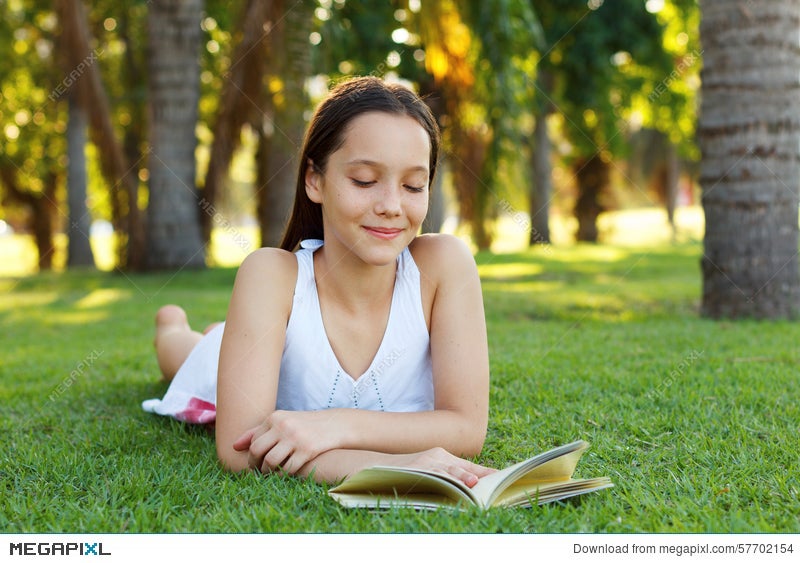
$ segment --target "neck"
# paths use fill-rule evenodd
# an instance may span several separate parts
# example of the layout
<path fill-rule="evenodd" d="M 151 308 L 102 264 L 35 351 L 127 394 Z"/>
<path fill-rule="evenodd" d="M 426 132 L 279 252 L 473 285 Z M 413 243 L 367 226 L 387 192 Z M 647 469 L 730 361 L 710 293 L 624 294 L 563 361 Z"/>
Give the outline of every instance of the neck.
<path fill-rule="evenodd" d="M 382 266 L 367 265 L 345 249 L 339 250 L 327 244 L 314 253 L 314 262 L 316 283 L 320 297 L 331 299 L 353 311 L 376 306 L 393 293 L 396 273 L 396 262 Z"/>

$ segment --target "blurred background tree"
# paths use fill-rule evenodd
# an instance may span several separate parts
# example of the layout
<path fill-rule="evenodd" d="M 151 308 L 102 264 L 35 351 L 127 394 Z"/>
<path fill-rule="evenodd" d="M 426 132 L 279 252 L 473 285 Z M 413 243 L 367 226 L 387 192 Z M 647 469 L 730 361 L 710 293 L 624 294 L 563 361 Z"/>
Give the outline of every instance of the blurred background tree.
<path fill-rule="evenodd" d="M 67 117 L 65 108 L 51 102 L 49 96 L 61 84 L 64 76 L 53 68 L 57 20 L 48 2 L 32 2 L 15 10 L 10 6 L 5 7 L 0 29 L 0 104 L 0 123 L 4 140 L 0 144 L 0 180 L 2 184 L 2 217 L 16 229 L 30 233 L 34 240 L 40 269 L 52 268 L 55 250 L 54 233 L 61 229 L 65 211 L 57 193 L 65 180 L 67 157 L 65 138 Z"/>
<path fill-rule="evenodd" d="M 129 269 L 200 267 L 211 260 L 215 232 L 239 238 L 242 251 L 277 244 L 294 191 L 297 152 L 310 112 L 334 81 L 350 75 L 371 74 L 406 83 L 425 96 L 443 128 L 445 149 L 425 231 L 452 231 L 470 239 L 477 248 L 490 248 L 499 238 L 498 225 L 510 217 L 532 246 L 551 244 L 553 217 L 571 228 L 574 241 L 602 241 L 599 223 L 603 210 L 663 206 L 672 225 L 677 203 L 692 203 L 699 153 L 693 141 L 701 50 L 698 43 L 699 9 L 695 0 L 488 0 L 484 1 L 366 0 L 256 0 L 176 2 L 59 0 L 54 5 L 36 0 L 7 0 L 0 19 L 0 191 L 0 218 L 17 231 L 35 236 L 42 269 L 51 266 L 62 236 L 71 241 L 110 224 L 114 248 L 112 268 Z M 174 39 L 184 49 L 174 69 L 192 70 L 194 79 L 160 78 L 164 47 L 156 43 L 184 25 Z M 84 154 L 77 147 L 81 138 L 66 132 L 89 131 Z M 86 170 L 85 178 L 67 182 L 67 163 L 72 171 Z M 67 16 L 83 12 L 82 35 Z M 179 148 L 183 164 L 166 162 Z M 154 38 L 147 26 L 166 26 Z M 167 120 L 168 114 L 183 118 L 179 126 Z M 178 19 L 180 6 L 193 8 Z M 85 183 L 85 198 L 77 186 Z"/>
<path fill-rule="evenodd" d="M 707 227 L 702 261 L 703 281 L 702 314 L 714 318 L 796 318 L 799 312 L 800 282 L 798 278 L 798 190 L 800 183 L 800 100 L 798 96 L 800 69 L 800 6 L 795 1 L 753 0 L 745 6 L 727 3 L 702 2 L 703 20 L 700 28 L 706 62 L 703 72 L 703 108 L 698 132 L 703 154 L 701 178 Z"/>
<path fill-rule="evenodd" d="M 196 132 L 200 91 L 200 69 L 198 61 L 201 43 L 201 22 L 203 14 L 203 0 L 149 0 L 147 8 L 147 62 L 149 146 L 148 157 L 148 205 L 145 264 L 148 269 L 169 269 L 196 268 L 205 266 L 205 254 L 199 219 L 200 215 L 196 182 Z"/>

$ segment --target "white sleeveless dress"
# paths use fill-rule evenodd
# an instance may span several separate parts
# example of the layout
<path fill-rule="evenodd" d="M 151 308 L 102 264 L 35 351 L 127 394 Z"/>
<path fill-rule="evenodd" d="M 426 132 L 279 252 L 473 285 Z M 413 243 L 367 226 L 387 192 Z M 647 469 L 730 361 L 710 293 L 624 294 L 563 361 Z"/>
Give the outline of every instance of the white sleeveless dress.
<path fill-rule="evenodd" d="M 324 244 L 319 240 L 305 240 L 296 254 L 298 262 L 298 275 L 280 368 L 276 406 L 277 410 L 320 410 L 330 408 L 356 408 L 382 411 L 405 412 L 433 410 L 433 388 L 429 336 L 422 307 L 419 272 L 408 247 L 398 256 L 396 276 L 389 318 L 382 341 L 368 369 L 362 374 L 348 374 L 340 365 L 330 345 L 322 320 L 313 264 L 313 252 Z M 204 424 L 215 422 L 217 370 L 220 348 L 225 323 L 214 328 L 197 344 L 177 373 L 163 398 L 146 400 L 142 404 L 143 410 L 193 423 Z"/>

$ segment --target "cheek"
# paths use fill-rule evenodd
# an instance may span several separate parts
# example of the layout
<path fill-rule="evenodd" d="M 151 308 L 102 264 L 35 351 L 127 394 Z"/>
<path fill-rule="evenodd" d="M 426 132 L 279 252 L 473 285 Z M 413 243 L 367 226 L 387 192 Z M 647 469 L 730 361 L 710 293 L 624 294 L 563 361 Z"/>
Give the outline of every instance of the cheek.
<path fill-rule="evenodd" d="M 427 214 L 429 201 L 428 197 L 418 197 L 411 204 L 408 211 L 409 215 L 414 217 L 414 219 L 420 222 L 424 219 Z"/>
<path fill-rule="evenodd" d="M 357 217 L 369 211 L 372 204 L 371 200 L 366 195 L 366 190 L 362 191 L 356 191 L 350 190 L 337 193 L 337 204 L 342 213 L 349 216 Z"/>

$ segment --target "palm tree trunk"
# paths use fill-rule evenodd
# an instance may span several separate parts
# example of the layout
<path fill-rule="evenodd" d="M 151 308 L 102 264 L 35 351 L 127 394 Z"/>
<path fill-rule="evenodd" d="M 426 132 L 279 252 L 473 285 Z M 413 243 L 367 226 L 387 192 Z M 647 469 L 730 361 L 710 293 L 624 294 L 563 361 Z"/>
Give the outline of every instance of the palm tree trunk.
<path fill-rule="evenodd" d="M 125 44 L 126 84 L 129 94 L 133 98 L 129 108 L 132 120 L 125 130 L 123 148 L 126 162 L 130 163 L 122 182 L 122 186 L 126 193 L 125 202 L 126 212 L 125 223 L 121 231 L 127 239 L 119 244 L 118 253 L 121 266 L 132 271 L 140 271 L 145 269 L 146 255 L 146 232 L 144 223 L 145 217 L 139 206 L 139 192 L 140 186 L 139 171 L 144 161 L 141 147 L 144 143 L 146 119 L 145 115 L 146 101 L 143 85 L 145 81 L 142 70 L 142 63 L 135 55 L 136 45 L 135 38 L 131 37 L 131 14 L 124 10 L 119 19 L 118 32 L 120 39 Z"/>
<path fill-rule="evenodd" d="M 552 191 L 552 183 L 551 142 L 547 127 L 547 117 L 555 110 L 550 100 L 553 83 L 553 73 L 540 68 L 537 84 L 541 99 L 536 117 L 533 138 L 533 146 L 531 150 L 531 170 L 532 184 L 529 190 L 529 211 L 531 222 L 531 229 L 529 235 L 529 246 L 550 243 L 549 218 L 549 207 Z"/>
<path fill-rule="evenodd" d="M 675 221 L 675 213 L 677 205 L 679 183 L 680 179 L 680 163 L 677 148 L 671 141 L 667 140 L 667 145 L 665 157 L 665 195 L 664 199 L 668 222 L 671 230 L 671 235 L 673 242 L 677 240 L 677 227 Z"/>
<path fill-rule="evenodd" d="M 87 185 L 86 160 L 85 151 L 87 140 L 88 117 L 82 106 L 77 101 L 73 94 L 69 99 L 69 114 L 66 134 L 68 158 L 67 181 L 68 225 L 67 232 L 68 242 L 67 267 L 94 267 L 94 258 L 90 241 L 91 217 L 86 205 Z"/>
<path fill-rule="evenodd" d="M 702 198 L 706 221 L 702 266 L 703 280 L 702 315 L 714 318 L 789 318 L 798 316 L 800 289 L 798 279 L 798 185 L 800 181 L 800 49 L 800 7 L 795 0 L 752 0 L 747 3 L 701 1 L 701 39 L 704 49 L 704 68 L 702 72 L 702 106 L 697 135 L 702 153 L 701 172 Z"/>
<path fill-rule="evenodd" d="M 56 193 L 59 176 L 55 171 L 49 171 L 43 179 L 44 187 L 42 195 L 33 199 L 33 213 L 32 222 L 34 234 L 39 256 L 38 261 L 39 270 L 51 270 L 53 266 L 53 258 L 55 251 L 54 236 L 56 220 L 58 213 L 58 206 L 56 200 Z"/>
<path fill-rule="evenodd" d="M 433 184 L 430 188 L 429 205 L 428 212 L 422 226 L 422 232 L 427 233 L 439 233 L 443 226 L 446 213 L 446 200 L 444 192 L 444 184 L 443 179 L 446 171 L 449 165 L 446 155 L 441 155 L 437 167 L 437 172 L 434 178 Z"/>
<path fill-rule="evenodd" d="M 429 191 L 429 208 L 421 229 L 423 233 L 439 233 L 443 226 L 447 209 L 447 202 L 444 191 L 444 176 L 449 173 L 450 162 L 445 151 L 440 151 L 436 174 L 433 183 Z M 442 123 L 446 114 L 445 105 L 442 99 L 442 92 L 437 86 L 432 76 L 428 75 L 425 79 L 420 81 L 419 92 L 430 108 L 438 123 Z"/>
<path fill-rule="evenodd" d="M 152 270 L 159 269 L 205 268 L 205 252 L 200 229 L 200 210 L 195 180 L 196 169 L 195 152 L 197 142 L 195 132 L 198 115 L 200 26 L 203 10 L 203 0 L 151 0 L 148 5 L 148 42 L 150 139 L 149 170 L 149 197 L 147 231 L 147 267 Z"/>
<path fill-rule="evenodd" d="M 482 171 L 486 159 L 487 143 L 484 137 L 475 129 L 465 129 L 459 119 L 453 119 L 450 125 L 450 136 L 453 149 L 453 155 L 450 160 L 451 164 L 453 183 L 458 204 L 460 221 L 469 225 L 473 241 L 479 249 L 486 249 L 492 244 L 484 222 L 485 214 L 481 206 L 482 202 L 480 192 L 483 188 L 481 180 L 476 171 Z"/>
<path fill-rule="evenodd" d="M 6 194 L 11 201 L 29 207 L 31 212 L 29 220 L 29 225 L 33 233 L 35 243 L 38 253 L 38 267 L 40 271 L 52 269 L 53 255 L 55 251 L 54 234 L 54 224 L 57 211 L 56 192 L 58 177 L 56 173 L 50 172 L 44 177 L 44 189 L 42 193 L 35 194 L 24 190 L 20 187 L 17 176 L 18 168 L 10 161 L 2 161 L 0 165 L 0 180 L 6 188 Z"/>
<path fill-rule="evenodd" d="M 599 235 L 597 224 L 597 219 L 604 209 L 599 199 L 609 182 L 609 165 L 601 158 L 599 154 L 595 154 L 587 160 L 580 160 L 573 166 L 576 170 L 575 175 L 578 186 L 578 197 L 574 209 L 574 213 L 578 223 L 578 229 L 576 235 L 576 239 L 581 242 L 597 242 Z"/>
<path fill-rule="evenodd" d="M 245 123 L 257 121 L 254 116 L 261 118 L 265 95 L 263 80 L 269 55 L 268 49 L 270 33 L 265 32 L 270 13 L 268 0 L 248 0 L 239 23 L 242 37 L 231 57 L 232 63 L 222 90 L 218 112 L 213 128 L 213 140 L 210 151 L 209 163 L 202 194 L 209 206 L 215 206 L 234 153 L 238 147 L 242 128 Z M 212 213 L 202 213 L 201 218 L 204 242 L 209 243 L 212 227 Z M 255 129 L 260 130 L 261 123 L 257 123 Z"/>
<path fill-rule="evenodd" d="M 273 116 L 270 123 L 266 123 L 267 138 L 260 138 L 267 145 L 259 153 L 264 160 L 258 163 L 258 215 L 261 226 L 261 246 L 279 246 L 294 196 L 299 153 L 305 128 L 303 114 L 309 108 L 305 91 L 305 79 L 310 75 L 311 65 L 308 37 L 311 30 L 313 3 L 309 0 L 300 0 L 296 2 L 274 1 L 272 7 L 272 20 L 274 26 L 270 35 L 270 50 L 273 63 L 272 74 L 280 79 L 282 86 L 278 91 L 272 92 L 271 107 Z"/>
<path fill-rule="evenodd" d="M 86 12 L 80 0 L 57 0 L 55 6 L 61 25 L 60 48 L 63 68 L 66 74 L 77 77 L 70 93 L 88 116 L 91 139 L 98 152 L 102 174 L 108 183 L 113 224 L 116 232 L 123 240 L 129 234 L 123 218 L 128 194 L 135 189 L 130 183 L 137 180 L 130 173 L 128 161 L 116 136 L 112 122 L 110 105 L 100 76 L 99 61 L 103 54 L 102 50 L 90 48 L 91 39 Z M 127 267 L 127 247 L 117 248 L 117 259 L 119 267 Z"/>

